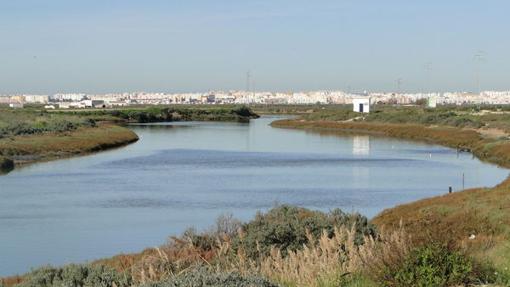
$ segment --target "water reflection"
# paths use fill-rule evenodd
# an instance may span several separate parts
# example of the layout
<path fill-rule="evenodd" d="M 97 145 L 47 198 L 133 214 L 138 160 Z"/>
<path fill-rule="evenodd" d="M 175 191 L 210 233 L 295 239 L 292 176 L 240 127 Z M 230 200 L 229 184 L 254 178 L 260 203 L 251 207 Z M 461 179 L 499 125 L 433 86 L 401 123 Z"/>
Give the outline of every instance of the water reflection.
<path fill-rule="evenodd" d="M 361 135 L 362 136 L 353 136 L 352 139 L 352 154 L 355 156 L 368 156 L 370 153 L 370 137 Z"/>

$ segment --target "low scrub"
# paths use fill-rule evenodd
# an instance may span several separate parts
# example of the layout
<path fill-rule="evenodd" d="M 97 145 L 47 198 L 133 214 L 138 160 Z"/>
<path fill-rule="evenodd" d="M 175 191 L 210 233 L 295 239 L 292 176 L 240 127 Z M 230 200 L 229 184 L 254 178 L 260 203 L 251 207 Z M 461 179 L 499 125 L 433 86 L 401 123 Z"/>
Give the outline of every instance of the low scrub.
<path fill-rule="evenodd" d="M 275 247 L 279 249 L 284 256 L 288 251 L 295 251 L 301 249 L 309 242 L 310 238 L 319 238 L 325 230 L 329 237 L 333 235 L 335 227 L 353 227 L 356 233 L 355 240 L 356 244 L 362 243 L 364 236 L 370 235 L 371 236 L 375 235 L 375 229 L 373 225 L 369 224 L 367 218 L 359 214 L 347 214 L 338 209 L 325 213 L 292 206 L 283 205 L 274 208 L 265 213 L 258 213 L 253 220 L 243 225 L 238 236 L 233 239 L 234 250 L 242 248 L 248 257 L 252 259 L 256 259 L 269 254 L 271 249 Z"/>
<path fill-rule="evenodd" d="M 24 277 L 24 281 L 15 287 L 60 287 L 64 286 L 81 287 L 127 287 L 131 286 L 132 282 L 129 275 L 120 273 L 112 269 L 102 266 L 80 265 L 68 265 L 62 268 L 44 267 L 35 270 L 29 273 Z"/>
<path fill-rule="evenodd" d="M 0 138 L 5 137 L 9 137 L 23 135 L 30 135 L 51 132 L 55 132 L 59 133 L 73 131 L 81 127 L 95 127 L 96 123 L 93 119 L 71 115 L 51 114 L 47 112 L 27 110 L 28 111 L 1 111 L 0 116 Z"/>
<path fill-rule="evenodd" d="M 214 272 L 207 268 L 198 268 L 193 270 L 159 282 L 141 285 L 141 287 L 275 287 L 279 286 L 274 284 L 268 280 L 258 275 L 246 275 L 244 276 L 239 273 L 233 272 Z"/>
<path fill-rule="evenodd" d="M 187 107 L 180 106 L 176 107 L 159 107 L 137 108 L 131 108 L 108 110 L 104 110 L 66 111 L 61 111 L 60 114 L 70 114 L 90 117 L 94 118 L 99 117 L 111 117 L 119 119 L 123 121 L 142 123 L 159 122 L 184 121 L 238 121 L 243 122 L 248 121 L 253 118 L 258 118 L 259 116 L 246 106 L 216 107 Z"/>
<path fill-rule="evenodd" d="M 408 255 L 400 265 L 387 267 L 388 274 L 383 282 L 385 286 L 439 286 L 464 286 L 468 285 L 492 283 L 496 280 L 494 271 L 490 268 L 484 268 L 478 267 L 476 263 L 465 255 L 461 253 L 442 246 L 432 245 L 416 249 Z"/>

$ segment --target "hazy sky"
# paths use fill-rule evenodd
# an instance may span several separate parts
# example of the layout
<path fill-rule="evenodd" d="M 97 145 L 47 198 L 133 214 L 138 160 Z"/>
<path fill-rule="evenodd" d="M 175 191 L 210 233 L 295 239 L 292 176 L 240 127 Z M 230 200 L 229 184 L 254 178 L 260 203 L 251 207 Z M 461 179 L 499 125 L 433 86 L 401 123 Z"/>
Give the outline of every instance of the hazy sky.
<path fill-rule="evenodd" d="M 484 51 L 486 60 L 480 63 L 481 89 L 510 90 L 510 0 L 427 0 L 320 1 L 280 0 L 149 1 L 67 0 L 0 0 L 0 93 L 24 93 L 155 91 L 169 92 L 244 89 L 248 69 L 253 75 L 253 85 L 256 90 L 287 91 L 329 89 L 391 91 L 396 89 L 397 78 L 402 78 L 402 90 L 410 91 L 429 90 L 476 90 L 476 65 L 474 56 L 479 50 Z"/>

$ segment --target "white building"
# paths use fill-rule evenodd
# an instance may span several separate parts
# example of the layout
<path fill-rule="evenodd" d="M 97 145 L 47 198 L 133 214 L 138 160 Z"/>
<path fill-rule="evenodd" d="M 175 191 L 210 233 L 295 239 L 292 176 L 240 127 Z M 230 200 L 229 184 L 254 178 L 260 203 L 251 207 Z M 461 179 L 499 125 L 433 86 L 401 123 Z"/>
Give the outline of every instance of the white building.
<path fill-rule="evenodd" d="M 354 112 L 363 113 L 369 113 L 370 111 L 370 99 L 369 97 L 365 97 L 363 98 L 353 98 L 352 100 L 353 106 L 353 110 Z"/>
<path fill-rule="evenodd" d="M 437 106 L 437 98 L 436 96 L 432 96 L 428 98 L 428 103 L 427 101 L 428 108 L 436 108 Z"/>
<path fill-rule="evenodd" d="M 24 95 L 25 102 L 28 103 L 47 104 L 49 101 L 49 96 L 47 95 Z"/>
<path fill-rule="evenodd" d="M 11 108 L 23 108 L 24 106 L 24 104 L 20 102 L 18 103 L 10 103 L 9 106 Z"/>

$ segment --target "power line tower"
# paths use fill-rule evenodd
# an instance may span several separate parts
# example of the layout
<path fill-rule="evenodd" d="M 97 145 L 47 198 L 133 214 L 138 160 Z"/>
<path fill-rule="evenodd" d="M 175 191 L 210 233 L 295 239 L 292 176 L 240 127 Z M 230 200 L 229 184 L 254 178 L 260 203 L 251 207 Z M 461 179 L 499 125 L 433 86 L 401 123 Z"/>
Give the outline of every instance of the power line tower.
<path fill-rule="evenodd" d="M 432 62 L 428 61 L 430 62 L 425 63 L 424 68 L 426 72 L 427 76 L 427 80 L 426 78 L 427 83 L 426 83 L 428 91 L 430 94 L 432 91 L 431 83 L 432 73 Z"/>
<path fill-rule="evenodd" d="M 397 87 L 397 93 L 400 94 L 401 92 L 401 88 L 403 80 L 402 78 L 398 78 L 396 81 Z"/>
<path fill-rule="evenodd" d="M 481 91 L 480 74 L 481 67 L 481 64 L 486 61 L 486 54 L 484 51 L 480 50 L 478 50 L 476 54 L 473 57 L 474 62 L 475 60 L 475 69 L 476 79 L 477 91 L 480 95 Z"/>
<path fill-rule="evenodd" d="M 249 92 L 251 87 L 251 81 L 252 75 L 250 71 L 249 70 L 246 74 L 246 91 Z"/>

